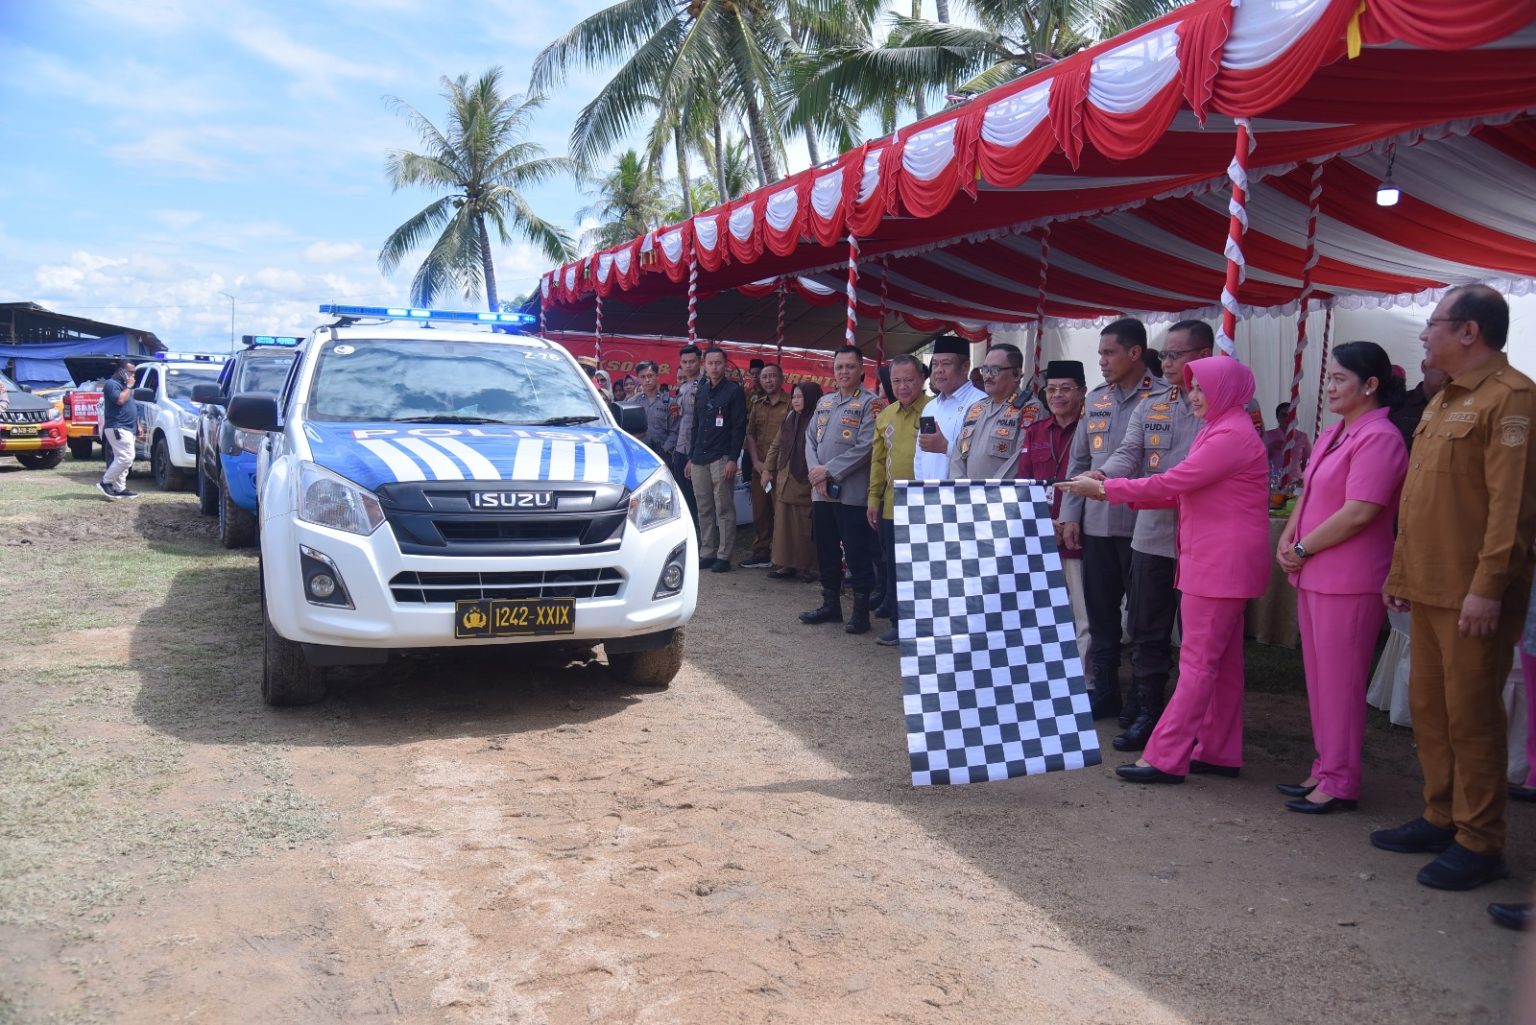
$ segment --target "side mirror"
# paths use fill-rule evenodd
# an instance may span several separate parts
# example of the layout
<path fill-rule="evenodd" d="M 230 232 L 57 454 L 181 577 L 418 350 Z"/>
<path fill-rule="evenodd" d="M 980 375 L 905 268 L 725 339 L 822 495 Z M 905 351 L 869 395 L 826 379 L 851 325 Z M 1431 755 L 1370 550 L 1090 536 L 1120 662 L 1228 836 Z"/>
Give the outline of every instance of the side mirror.
<path fill-rule="evenodd" d="M 135 388 L 133 395 L 136 401 L 150 403 L 156 402 L 156 395 L 154 389 L 142 388 Z"/>
<path fill-rule="evenodd" d="M 610 409 L 622 429 L 628 433 L 637 436 L 645 434 L 648 427 L 647 417 L 644 409 L 633 405 L 610 402 Z"/>
<path fill-rule="evenodd" d="M 219 385 L 211 383 L 201 383 L 194 386 L 191 393 L 191 400 L 195 403 L 217 405 L 223 405 L 223 395 Z"/>
<path fill-rule="evenodd" d="M 248 392 L 232 396 L 227 407 L 227 421 L 239 429 L 263 432 L 276 431 L 279 426 L 279 415 L 277 397 L 271 392 Z"/>

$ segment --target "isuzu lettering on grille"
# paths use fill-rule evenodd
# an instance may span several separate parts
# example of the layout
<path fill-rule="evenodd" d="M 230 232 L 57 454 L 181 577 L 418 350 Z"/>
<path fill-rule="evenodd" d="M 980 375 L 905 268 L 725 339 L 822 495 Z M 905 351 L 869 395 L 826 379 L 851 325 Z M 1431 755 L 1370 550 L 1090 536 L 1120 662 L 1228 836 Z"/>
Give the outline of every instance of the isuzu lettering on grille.
<path fill-rule="evenodd" d="M 553 492 L 547 491 L 488 491 L 484 492 L 470 492 L 470 506 L 479 509 L 542 509 L 553 508 L 555 504 Z"/>

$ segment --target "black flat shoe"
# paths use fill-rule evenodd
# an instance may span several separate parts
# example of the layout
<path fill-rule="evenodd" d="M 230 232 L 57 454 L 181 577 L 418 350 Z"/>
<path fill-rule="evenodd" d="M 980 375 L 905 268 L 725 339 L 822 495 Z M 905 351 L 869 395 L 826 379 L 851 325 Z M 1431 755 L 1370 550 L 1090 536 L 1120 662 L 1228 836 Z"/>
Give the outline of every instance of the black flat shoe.
<path fill-rule="evenodd" d="M 1182 784 L 1185 780 L 1185 776 L 1166 773 L 1153 766 L 1139 766 L 1134 763 L 1117 767 L 1115 771 L 1118 776 L 1125 780 L 1138 783 L 1145 783 Z"/>
<path fill-rule="evenodd" d="M 1317 784 L 1308 785 L 1304 784 L 1276 784 L 1277 791 L 1289 797 L 1305 798 L 1313 792 L 1316 788 Z"/>
<path fill-rule="evenodd" d="M 1192 759 L 1189 768 L 1190 774 L 1215 775 L 1230 778 L 1237 778 L 1240 774 L 1240 767 L 1216 764 Z"/>
<path fill-rule="evenodd" d="M 1493 903 L 1488 906 L 1488 912 L 1495 922 L 1502 926 L 1519 931 L 1525 931 L 1529 929 L 1532 913 L 1532 903 Z"/>
<path fill-rule="evenodd" d="M 1520 785 L 1510 784 L 1507 791 L 1509 799 L 1523 802 L 1536 802 L 1536 787 L 1531 787 Z"/>
<path fill-rule="evenodd" d="M 1299 798 L 1284 802 L 1284 807 L 1289 810 L 1305 814 L 1327 814 L 1337 811 L 1357 811 L 1358 801 L 1349 799 L 1331 798 L 1324 802 L 1313 802 L 1305 798 Z"/>

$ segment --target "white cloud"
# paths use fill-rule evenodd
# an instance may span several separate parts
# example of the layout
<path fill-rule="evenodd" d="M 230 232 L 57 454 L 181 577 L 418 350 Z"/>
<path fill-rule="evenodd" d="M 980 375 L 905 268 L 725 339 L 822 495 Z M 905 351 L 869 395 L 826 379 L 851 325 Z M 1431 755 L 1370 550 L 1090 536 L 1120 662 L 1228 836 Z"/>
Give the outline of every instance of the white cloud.
<path fill-rule="evenodd" d="M 355 242 L 334 242 L 320 241 L 312 244 L 304 250 L 304 259 L 316 263 L 333 263 L 358 257 L 365 251 L 363 246 Z"/>
<path fill-rule="evenodd" d="M 278 28 L 271 26 L 247 26 L 233 31 L 232 38 L 243 48 L 290 75 L 309 91 L 333 92 L 336 80 L 353 80 L 382 84 L 394 81 L 397 76 L 395 70 L 384 65 L 368 65 L 339 56 L 333 51 L 322 50 L 299 42 Z"/>
<path fill-rule="evenodd" d="M 127 163 L 150 166 L 178 176 L 209 179 L 223 178 L 230 168 L 229 161 L 202 148 L 217 134 L 187 129 L 154 129 L 136 141 L 108 147 L 107 153 Z"/>
<path fill-rule="evenodd" d="M 203 219 L 204 215 L 201 211 L 170 209 L 159 209 L 148 211 L 153 219 L 166 226 L 181 231 L 185 231 Z"/>
<path fill-rule="evenodd" d="M 73 252 L 66 264 L 40 265 L 35 272 L 35 280 L 39 287 L 47 291 L 77 294 L 85 290 L 86 286 L 104 278 L 100 271 L 121 265 L 127 261 L 98 256 L 84 251 Z"/>

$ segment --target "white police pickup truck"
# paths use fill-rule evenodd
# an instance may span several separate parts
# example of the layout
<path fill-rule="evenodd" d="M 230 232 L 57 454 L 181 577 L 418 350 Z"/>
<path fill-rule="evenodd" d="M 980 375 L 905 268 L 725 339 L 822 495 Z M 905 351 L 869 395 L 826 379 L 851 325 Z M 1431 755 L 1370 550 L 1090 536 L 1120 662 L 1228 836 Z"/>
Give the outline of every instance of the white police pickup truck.
<path fill-rule="evenodd" d="M 323 306 L 338 319 L 303 341 L 281 395 L 252 391 L 231 397 L 226 416 L 236 427 L 268 433 L 258 457 L 261 580 L 265 635 L 262 695 L 269 705 L 304 704 L 323 697 L 327 666 L 383 663 L 393 651 L 550 642 L 603 643 L 611 673 L 624 682 L 665 687 L 681 666 L 684 627 L 694 612 L 697 595 L 697 540 L 680 493 L 666 466 L 624 429 L 644 429 L 637 412 L 606 404 L 565 349 L 539 338 L 506 333 L 523 315 Z"/>
<path fill-rule="evenodd" d="M 227 355 L 175 352 L 159 354 L 153 359 L 139 362 L 136 372 L 136 397 L 141 439 L 136 447 L 136 459 L 148 459 L 156 486 L 166 491 L 184 490 L 194 478 L 196 470 L 199 411 L 191 398 L 192 389 L 199 383 L 216 383 Z"/>

